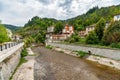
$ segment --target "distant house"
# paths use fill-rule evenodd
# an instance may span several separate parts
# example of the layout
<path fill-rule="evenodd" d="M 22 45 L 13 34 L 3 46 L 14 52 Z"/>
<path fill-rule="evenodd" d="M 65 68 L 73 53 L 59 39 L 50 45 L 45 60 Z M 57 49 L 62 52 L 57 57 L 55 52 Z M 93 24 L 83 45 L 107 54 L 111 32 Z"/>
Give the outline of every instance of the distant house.
<path fill-rule="evenodd" d="M 120 14 L 114 16 L 114 21 L 119 21 L 120 19 Z"/>
<path fill-rule="evenodd" d="M 87 26 L 86 29 L 86 35 L 88 35 L 91 30 L 92 32 L 95 28 L 96 24 L 92 24 L 94 25 Z"/>
<path fill-rule="evenodd" d="M 80 31 L 79 34 L 81 37 L 84 37 L 89 34 L 89 32 L 94 30 L 96 25 L 97 24 L 92 24 L 94 25 L 87 26 L 85 30 Z"/>
<path fill-rule="evenodd" d="M 63 29 L 61 34 L 54 34 L 54 27 L 52 26 L 47 28 L 47 33 L 46 37 L 48 42 L 59 41 L 63 41 L 67 39 L 69 37 L 74 33 L 74 27 L 72 26 L 66 25 Z"/>
<path fill-rule="evenodd" d="M 63 34 L 55 34 L 57 35 L 52 35 L 51 38 L 53 41 L 63 41 L 67 39 L 67 36 Z"/>
<path fill-rule="evenodd" d="M 47 40 L 49 40 L 50 43 L 51 41 L 51 39 L 53 38 L 51 38 L 54 32 L 54 26 L 51 26 L 47 28 L 47 32 L 46 36 Z"/>
<path fill-rule="evenodd" d="M 22 41 L 22 39 L 23 39 L 21 35 L 15 35 L 12 37 L 13 41 Z"/>
<path fill-rule="evenodd" d="M 62 31 L 62 34 L 68 37 L 70 37 L 74 32 L 74 27 L 72 26 L 66 25 Z"/>
<path fill-rule="evenodd" d="M 63 34 L 73 34 L 74 32 L 74 27 L 72 26 L 66 25 L 62 31 Z"/>
<path fill-rule="evenodd" d="M 47 33 L 53 33 L 54 31 L 54 26 L 51 26 L 47 28 Z"/>

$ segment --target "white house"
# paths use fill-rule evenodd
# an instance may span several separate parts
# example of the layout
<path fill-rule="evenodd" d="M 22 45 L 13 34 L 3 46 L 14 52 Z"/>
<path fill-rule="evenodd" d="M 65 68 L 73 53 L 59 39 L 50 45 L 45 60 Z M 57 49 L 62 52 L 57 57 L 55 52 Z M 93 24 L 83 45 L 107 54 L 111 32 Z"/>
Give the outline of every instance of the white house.
<path fill-rule="evenodd" d="M 74 33 L 74 27 L 72 26 L 66 25 L 63 29 L 61 34 L 54 34 L 54 26 L 52 26 L 47 28 L 47 32 L 46 37 L 48 42 L 57 41 L 63 41 L 67 39 L 69 37 Z"/>
<path fill-rule="evenodd" d="M 51 26 L 47 28 L 47 33 L 51 33 L 54 32 L 54 26 Z"/>
<path fill-rule="evenodd" d="M 94 30 L 96 25 L 97 24 L 94 24 L 86 27 L 86 31 L 85 35 L 86 35 L 90 34 L 88 33 Z"/>
<path fill-rule="evenodd" d="M 119 15 L 115 15 L 114 17 L 114 21 L 119 21 L 120 19 L 120 13 Z"/>

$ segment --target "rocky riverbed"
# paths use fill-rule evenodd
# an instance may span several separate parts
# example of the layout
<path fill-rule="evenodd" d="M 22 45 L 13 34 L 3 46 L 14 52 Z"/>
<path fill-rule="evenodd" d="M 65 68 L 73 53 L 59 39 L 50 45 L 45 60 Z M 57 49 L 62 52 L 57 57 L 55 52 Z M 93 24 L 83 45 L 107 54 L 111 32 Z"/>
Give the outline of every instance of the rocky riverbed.
<path fill-rule="evenodd" d="M 34 75 L 34 80 L 120 80 L 120 72 L 117 70 L 113 70 L 105 66 L 104 66 L 97 64 L 92 63 L 76 57 L 66 54 L 65 53 L 52 50 L 47 49 L 43 47 L 35 47 L 31 49 L 35 52 L 34 53 L 38 54 L 39 55 L 35 58 Z"/>

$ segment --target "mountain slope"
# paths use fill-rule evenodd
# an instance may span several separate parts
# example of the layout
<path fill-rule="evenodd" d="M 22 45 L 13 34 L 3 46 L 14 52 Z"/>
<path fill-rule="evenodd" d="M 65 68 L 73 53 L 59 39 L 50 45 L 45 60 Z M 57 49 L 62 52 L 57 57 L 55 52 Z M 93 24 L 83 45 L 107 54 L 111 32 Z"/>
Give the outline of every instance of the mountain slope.
<path fill-rule="evenodd" d="M 72 25 L 74 25 L 75 29 L 80 30 L 84 29 L 85 27 L 90 25 L 93 24 L 97 23 L 100 19 L 102 17 L 108 22 L 112 20 L 114 16 L 115 15 L 120 14 L 120 5 L 116 5 L 116 6 L 102 7 L 103 8 L 94 7 L 91 9 L 85 14 L 80 15 L 76 17 L 66 20 L 66 22 L 67 22 Z"/>
<path fill-rule="evenodd" d="M 22 27 L 18 27 L 13 25 L 7 24 L 3 24 L 5 27 L 13 31 L 15 31 L 21 28 Z"/>

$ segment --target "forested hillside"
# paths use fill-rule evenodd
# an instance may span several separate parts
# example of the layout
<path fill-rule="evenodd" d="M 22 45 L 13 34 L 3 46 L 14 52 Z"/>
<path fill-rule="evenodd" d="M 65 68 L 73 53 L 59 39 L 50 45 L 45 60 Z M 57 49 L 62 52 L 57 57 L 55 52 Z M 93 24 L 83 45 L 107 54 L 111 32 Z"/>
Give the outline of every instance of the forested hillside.
<path fill-rule="evenodd" d="M 54 25 L 58 22 L 57 20 L 50 18 L 40 18 L 37 16 L 33 17 L 30 21 L 29 19 L 28 23 L 26 23 L 24 27 L 18 31 L 25 39 L 25 42 L 28 44 L 33 42 L 40 43 L 44 43 L 45 39 L 45 35 L 46 33 L 47 27 Z"/>
<path fill-rule="evenodd" d="M 116 5 L 118 6 L 103 7 L 102 8 L 94 7 L 91 9 L 85 14 L 78 16 L 77 17 L 66 20 L 66 22 L 68 22 L 70 24 L 74 25 L 75 29 L 77 30 L 81 30 L 85 28 L 87 26 L 98 22 L 102 16 L 107 22 L 111 21 L 112 18 L 113 20 L 113 16 L 119 14 L 120 14 L 120 5 Z"/>
<path fill-rule="evenodd" d="M 34 17 L 27 22 L 29 23 L 26 23 L 24 27 L 18 31 L 25 39 L 25 42 L 29 44 L 30 43 L 34 42 L 37 43 L 42 43 L 40 42 L 44 43 L 45 39 L 45 35 L 46 33 L 47 27 L 51 26 L 55 26 L 56 29 L 54 30 L 58 30 L 54 32 L 57 33 L 59 33 L 61 29 L 60 27 L 62 27 L 66 24 L 73 25 L 76 31 L 79 31 L 85 29 L 85 27 L 90 25 L 98 23 L 101 19 L 101 17 L 104 22 L 105 24 L 105 22 L 109 22 L 113 19 L 114 15 L 120 14 L 120 5 L 118 5 L 116 6 L 104 7 L 100 8 L 96 6 L 97 7 L 94 7 L 91 9 L 86 13 L 82 15 L 78 16 L 77 17 L 66 20 L 58 20 L 50 18 L 41 18 L 37 16 Z M 102 35 L 103 37 L 103 34 Z M 102 40 L 102 37 L 101 38 Z"/>
<path fill-rule="evenodd" d="M 18 27 L 13 25 L 7 24 L 3 24 L 5 27 L 13 31 L 15 31 L 21 28 L 22 27 Z"/>
<path fill-rule="evenodd" d="M 0 25 L 0 43 L 6 42 L 9 41 L 9 38 L 7 34 L 6 28 L 1 24 Z"/>

